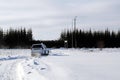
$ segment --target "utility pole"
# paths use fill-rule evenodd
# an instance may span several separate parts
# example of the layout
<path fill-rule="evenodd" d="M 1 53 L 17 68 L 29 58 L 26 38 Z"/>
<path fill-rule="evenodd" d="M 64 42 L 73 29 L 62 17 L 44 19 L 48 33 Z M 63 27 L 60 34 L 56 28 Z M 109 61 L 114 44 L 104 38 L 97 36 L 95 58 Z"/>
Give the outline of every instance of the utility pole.
<path fill-rule="evenodd" d="M 77 16 L 75 16 L 74 19 L 74 29 L 75 33 L 74 37 L 75 43 L 75 48 L 77 48 L 77 44 L 76 33 L 76 22 Z"/>
<path fill-rule="evenodd" d="M 75 34 L 72 33 L 72 44 L 72 48 L 74 47 L 74 43 L 73 40 L 74 42 L 73 35 Z M 73 32 L 74 31 L 73 24 L 73 18 L 72 20 L 72 31 Z"/>

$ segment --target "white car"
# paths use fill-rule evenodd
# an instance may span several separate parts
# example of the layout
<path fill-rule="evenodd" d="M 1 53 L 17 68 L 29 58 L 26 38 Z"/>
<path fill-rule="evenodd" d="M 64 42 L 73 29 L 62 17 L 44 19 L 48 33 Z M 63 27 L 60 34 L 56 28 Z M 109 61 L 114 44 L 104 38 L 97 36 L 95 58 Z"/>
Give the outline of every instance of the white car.
<path fill-rule="evenodd" d="M 33 44 L 31 48 L 31 55 L 35 57 L 40 57 L 42 55 L 48 55 L 49 53 L 49 51 L 43 43 L 39 44 Z"/>

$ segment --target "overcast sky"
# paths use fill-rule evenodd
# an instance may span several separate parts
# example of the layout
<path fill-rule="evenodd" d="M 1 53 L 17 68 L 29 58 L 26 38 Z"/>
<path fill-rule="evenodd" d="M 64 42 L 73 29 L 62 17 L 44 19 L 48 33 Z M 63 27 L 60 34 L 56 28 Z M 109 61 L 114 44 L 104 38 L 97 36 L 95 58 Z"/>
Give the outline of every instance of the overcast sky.
<path fill-rule="evenodd" d="M 90 28 L 93 30 L 103 30 L 107 28 L 111 30 L 116 30 L 114 31 L 120 30 L 120 0 L 0 0 L 0 27 L 6 30 L 7 29 L 11 28 L 9 27 L 15 28 L 24 27 L 28 28 L 32 28 L 34 37 L 34 39 L 47 40 L 47 39 L 51 40 L 54 39 L 58 39 L 62 30 L 69 28 L 70 30 L 72 27 L 72 21 L 76 15 L 77 17 L 77 28 L 84 30 L 89 30 Z"/>

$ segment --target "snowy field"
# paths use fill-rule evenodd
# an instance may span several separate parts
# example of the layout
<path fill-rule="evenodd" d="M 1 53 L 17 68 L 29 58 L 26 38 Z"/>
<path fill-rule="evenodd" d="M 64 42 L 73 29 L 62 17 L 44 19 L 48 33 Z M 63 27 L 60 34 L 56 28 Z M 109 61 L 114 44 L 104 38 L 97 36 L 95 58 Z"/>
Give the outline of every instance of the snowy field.
<path fill-rule="evenodd" d="M 6 49 L 0 49 L 0 80 L 120 80 L 120 48 L 107 49 L 103 49 L 101 52 L 99 49 L 88 49 L 82 48 L 84 49 L 52 49 L 50 55 L 48 56 L 44 56 L 39 58 L 35 58 L 31 57 L 31 51 L 28 49 L 10 49 L 12 50 Z"/>

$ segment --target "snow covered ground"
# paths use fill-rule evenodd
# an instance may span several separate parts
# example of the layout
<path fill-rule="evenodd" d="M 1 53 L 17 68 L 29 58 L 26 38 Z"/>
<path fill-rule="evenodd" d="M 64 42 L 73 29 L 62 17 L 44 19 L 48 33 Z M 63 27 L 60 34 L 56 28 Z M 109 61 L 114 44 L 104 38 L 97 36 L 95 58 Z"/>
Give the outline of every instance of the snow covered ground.
<path fill-rule="evenodd" d="M 107 48 L 101 51 L 98 49 L 87 49 L 84 48 L 80 49 L 52 49 L 50 55 L 48 56 L 44 56 L 39 58 L 35 58 L 31 57 L 31 51 L 28 49 L 10 49 L 12 50 L 6 49 L 0 49 L 0 80 L 120 80 L 120 48 L 107 49 Z"/>

